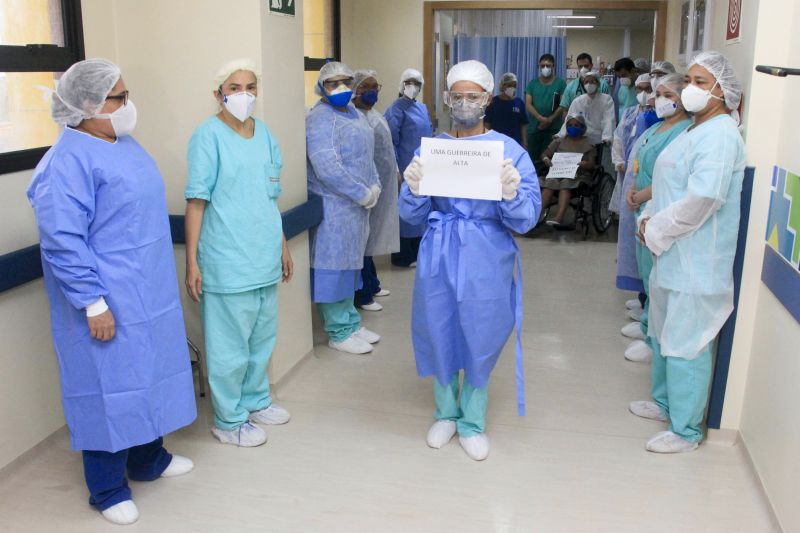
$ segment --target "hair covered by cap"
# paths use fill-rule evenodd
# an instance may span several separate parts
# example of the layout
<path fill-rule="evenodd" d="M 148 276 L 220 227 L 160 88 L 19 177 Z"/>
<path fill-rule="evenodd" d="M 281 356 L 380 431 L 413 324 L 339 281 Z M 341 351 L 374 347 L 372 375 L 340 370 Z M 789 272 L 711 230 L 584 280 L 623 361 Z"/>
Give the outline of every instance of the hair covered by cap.
<path fill-rule="evenodd" d="M 323 65 L 319 73 L 318 82 L 315 86 L 315 94 L 322 95 L 321 86 L 324 82 L 331 78 L 338 76 L 354 77 L 353 71 L 345 64 L 341 62 L 332 61 Z"/>
<path fill-rule="evenodd" d="M 634 60 L 635 67 L 641 72 L 650 72 L 650 61 L 645 58 L 638 58 Z"/>
<path fill-rule="evenodd" d="M 655 90 L 663 86 L 674 92 L 680 96 L 681 92 L 685 86 L 685 76 L 681 74 L 673 73 L 659 77 L 654 89 Z"/>
<path fill-rule="evenodd" d="M 741 100 L 742 88 L 740 83 L 736 76 L 732 65 L 728 59 L 720 53 L 715 51 L 707 51 L 697 55 L 689 66 L 698 65 L 704 68 L 714 76 L 717 82 L 723 91 L 725 103 L 728 109 L 734 110 L 738 108 Z"/>
<path fill-rule="evenodd" d="M 376 70 L 366 69 L 359 69 L 354 72 L 354 84 L 353 91 L 355 91 L 359 86 L 362 83 L 367 79 L 372 78 L 378 81 L 378 76 Z"/>
<path fill-rule="evenodd" d="M 217 91 L 232 74 L 238 71 L 247 71 L 252 72 L 258 81 L 260 79 L 260 75 L 256 69 L 255 63 L 251 60 L 246 58 L 240 58 L 228 62 L 219 68 L 214 78 L 214 84 L 213 89 Z"/>
<path fill-rule="evenodd" d="M 404 89 L 405 82 L 410 80 L 414 80 L 419 82 L 420 84 L 424 84 L 424 78 L 421 72 L 415 69 L 411 68 L 406 68 L 402 73 L 400 77 L 399 86 L 399 91 L 402 93 Z"/>
<path fill-rule="evenodd" d="M 103 106 L 108 95 L 121 76 L 120 68 L 110 61 L 100 58 L 83 60 L 72 65 L 59 79 L 53 95 L 51 107 L 51 115 L 55 122 L 60 125 L 77 126 L 82 120 L 91 118 L 98 114 Z"/>
<path fill-rule="evenodd" d="M 585 128 L 586 124 L 585 116 L 581 113 L 575 113 L 577 114 L 572 114 L 567 116 L 565 123 L 567 123 L 571 120 L 575 120 L 582 124 Z"/>
<path fill-rule="evenodd" d="M 662 72 L 666 74 L 671 73 L 675 73 L 676 69 L 672 63 L 668 61 L 657 61 L 653 63 L 651 69 L 651 73 L 658 72 Z"/>
<path fill-rule="evenodd" d="M 502 75 L 500 79 L 499 84 L 501 87 L 509 83 L 514 82 L 518 82 L 518 79 L 516 75 L 512 72 L 507 72 Z"/>
<path fill-rule="evenodd" d="M 635 81 L 635 85 L 650 83 L 651 83 L 651 77 L 649 73 L 646 73 L 639 75 Z"/>
<path fill-rule="evenodd" d="M 487 92 L 492 92 L 494 88 L 494 81 L 493 76 L 486 66 L 481 62 L 474 60 L 466 60 L 458 63 L 451 68 L 447 75 L 447 86 L 449 91 L 455 83 L 459 81 L 467 81 L 475 83 L 480 86 Z"/>

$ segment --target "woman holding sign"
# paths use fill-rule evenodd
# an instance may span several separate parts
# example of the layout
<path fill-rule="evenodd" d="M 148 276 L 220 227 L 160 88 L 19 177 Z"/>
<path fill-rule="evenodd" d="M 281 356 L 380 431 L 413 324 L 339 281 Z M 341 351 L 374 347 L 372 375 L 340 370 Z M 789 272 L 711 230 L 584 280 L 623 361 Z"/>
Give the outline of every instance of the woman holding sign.
<path fill-rule="evenodd" d="M 511 138 L 485 128 L 483 118 L 494 85 L 493 78 L 486 66 L 477 61 L 464 61 L 454 66 L 448 74 L 445 101 L 451 109 L 453 131 L 436 136 L 441 140 L 455 141 L 469 152 L 468 141 L 501 141 L 503 149 L 503 162 L 497 172 L 502 190 L 498 200 L 475 200 L 462 197 L 426 196 L 420 194 L 420 186 L 425 177 L 424 161 L 417 155 L 405 171 L 400 200 L 400 216 L 410 224 L 428 223 L 421 243 L 413 298 L 412 335 L 418 372 L 421 377 L 434 376 L 435 422 L 428 433 L 427 442 L 430 447 L 439 448 L 448 443 L 457 431 L 462 448 L 473 460 L 484 460 L 489 454 L 489 441 L 485 434 L 485 419 L 488 397 L 487 388 L 490 375 L 512 329 L 521 327 L 522 312 L 519 255 L 511 231 L 528 232 L 537 221 L 541 207 L 540 192 L 534 167 L 527 152 Z M 521 349 L 518 336 L 517 357 L 517 399 L 522 400 Z M 454 166 L 454 172 L 463 172 L 466 167 Z M 465 372 L 462 387 L 459 373 Z M 524 403 L 520 400 L 520 412 L 524 412 Z"/>

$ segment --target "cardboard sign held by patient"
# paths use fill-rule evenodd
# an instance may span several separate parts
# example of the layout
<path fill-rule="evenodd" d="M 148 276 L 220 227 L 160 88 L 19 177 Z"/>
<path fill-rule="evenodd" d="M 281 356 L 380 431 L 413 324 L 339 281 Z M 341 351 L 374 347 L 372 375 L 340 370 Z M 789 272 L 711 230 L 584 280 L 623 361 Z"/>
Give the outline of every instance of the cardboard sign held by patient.
<path fill-rule="evenodd" d="M 504 150 L 503 141 L 484 141 L 431 138 L 423 138 L 421 142 L 420 157 L 423 163 L 423 178 L 420 183 L 420 194 L 424 196 L 433 196 L 500 201 L 502 197 L 502 186 L 500 179 Z"/>

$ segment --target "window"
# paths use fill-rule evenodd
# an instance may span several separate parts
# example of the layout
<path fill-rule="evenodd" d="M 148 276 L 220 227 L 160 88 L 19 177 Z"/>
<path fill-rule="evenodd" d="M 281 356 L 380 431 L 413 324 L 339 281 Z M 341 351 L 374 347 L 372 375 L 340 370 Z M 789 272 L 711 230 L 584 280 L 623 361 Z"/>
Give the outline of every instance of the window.
<path fill-rule="evenodd" d="M 684 64 L 688 64 L 695 55 L 708 48 L 708 41 L 710 18 L 710 8 L 711 0 L 684 0 L 681 6 L 681 17 L 680 32 L 679 53 Z"/>
<path fill-rule="evenodd" d="M 311 107 L 319 98 L 314 92 L 319 70 L 329 60 L 340 60 L 340 0 L 307 0 L 303 3 L 304 17 L 305 102 L 307 107 Z"/>
<path fill-rule="evenodd" d="M 50 117 L 50 105 L 46 89 L 54 89 L 56 80 L 71 64 L 84 58 L 80 0 L 0 0 L 0 174 L 33 168 L 57 137 L 59 129 Z"/>

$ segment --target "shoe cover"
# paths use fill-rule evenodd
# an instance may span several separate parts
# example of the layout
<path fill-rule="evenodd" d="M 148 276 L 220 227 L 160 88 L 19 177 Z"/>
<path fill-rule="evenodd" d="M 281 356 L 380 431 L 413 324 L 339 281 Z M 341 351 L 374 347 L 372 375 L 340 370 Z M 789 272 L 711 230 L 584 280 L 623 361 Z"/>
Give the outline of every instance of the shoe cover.
<path fill-rule="evenodd" d="M 637 309 L 641 309 L 642 307 L 641 302 L 637 299 L 639 298 L 635 298 L 629 300 L 625 302 L 625 305 L 628 310 Z"/>
<path fill-rule="evenodd" d="M 635 340 L 630 343 L 624 354 L 625 359 L 634 362 L 649 362 L 652 358 L 652 350 L 646 342 L 642 340 Z"/>
<path fill-rule="evenodd" d="M 165 478 L 174 477 L 186 474 L 193 470 L 194 464 L 191 459 L 178 455 L 173 454 L 171 462 L 160 476 Z"/>
<path fill-rule="evenodd" d="M 640 323 L 636 322 L 630 322 L 621 328 L 621 334 L 626 337 L 634 339 L 644 340 L 645 336 L 641 329 Z"/>
<path fill-rule="evenodd" d="M 123 525 L 127 525 L 135 523 L 139 518 L 139 512 L 137 507 L 132 500 L 125 500 L 102 511 L 103 517 L 114 524 Z"/>
<path fill-rule="evenodd" d="M 264 444 L 267 440 L 267 435 L 262 429 L 247 422 L 236 428 L 229 430 L 220 429 L 216 427 L 212 428 L 212 434 L 223 443 L 234 445 L 241 447 L 255 447 Z"/>
<path fill-rule="evenodd" d="M 358 306 L 361 310 L 371 311 L 375 312 L 380 311 L 383 309 L 382 305 L 374 301 L 368 304 Z"/>
<path fill-rule="evenodd" d="M 370 344 L 374 344 L 380 341 L 381 337 L 376 333 L 369 330 L 362 326 L 359 330 L 354 333 L 354 335 L 361 340 L 365 341 Z"/>
<path fill-rule="evenodd" d="M 430 427 L 426 440 L 429 447 L 439 449 L 450 441 L 456 433 L 456 423 L 451 420 L 438 420 Z"/>
<path fill-rule="evenodd" d="M 254 423 L 266 425 L 279 425 L 287 423 L 290 419 L 290 415 L 288 411 L 280 406 L 274 403 L 267 408 L 251 413 L 249 417 L 249 421 Z"/>
<path fill-rule="evenodd" d="M 483 433 L 469 437 L 459 437 L 459 442 L 466 453 L 472 460 L 481 461 L 488 457 L 490 447 L 488 438 L 484 433 Z"/>
<path fill-rule="evenodd" d="M 634 401 L 629 404 L 629 411 L 637 416 L 648 419 L 666 422 L 667 421 L 667 417 L 659 406 L 655 402 L 649 401 Z"/>
<path fill-rule="evenodd" d="M 363 340 L 354 334 L 341 342 L 335 342 L 330 340 L 328 344 L 330 348 L 340 351 L 353 354 L 365 354 L 371 352 L 373 348 L 372 348 L 371 344 Z"/>
<path fill-rule="evenodd" d="M 646 449 L 651 452 L 667 454 L 678 453 L 685 453 L 693 451 L 698 447 L 698 443 L 689 442 L 678 435 L 670 431 L 656 433 L 646 444 Z"/>

